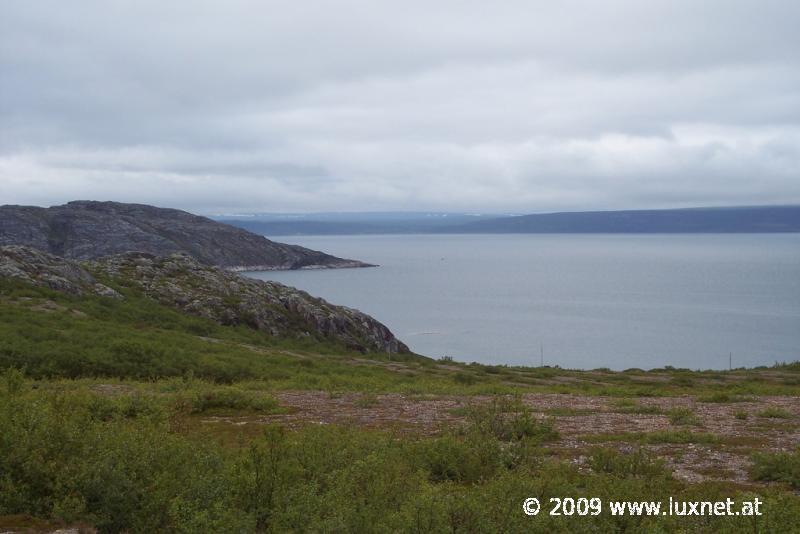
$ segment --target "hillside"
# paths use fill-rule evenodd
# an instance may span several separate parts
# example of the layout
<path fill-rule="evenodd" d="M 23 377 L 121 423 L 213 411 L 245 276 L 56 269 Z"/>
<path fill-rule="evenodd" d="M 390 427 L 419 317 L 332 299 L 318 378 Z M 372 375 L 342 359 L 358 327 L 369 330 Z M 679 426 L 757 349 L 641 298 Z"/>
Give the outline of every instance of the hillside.
<path fill-rule="evenodd" d="M 800 206 L 758 206 L 750 207 L 607 211 L 549 213 L 507 217 L 470 223 L 451 228 L 452 232 L 465 233 L 751 233 L 800 232 Z"/>
<path fill-rule="evenodd" d="M 343 259 L 298 246 L 276 243 L 256 234 L 180 210 L 160 208 L 146 205 L 88 201 L 77 201 L 49 208 L 10 205 L 0 206 L 0 245 L 27 245 L 58 256 L 81 260 L 97 258 L 132 251 L 142 252 L 160 256 L 182 252 L 190 255 L 202 263 L 232 270 L 285 270 L 296 269 L 364 267 L 369 265 L 358 261 Z"/>
<path fill-rule="evenodd" d="M 371 234 L 556 233 L 749 233 L 800 232 L 800 206 L 755 206 L 747 207 L 711 208 L 705 207 L 681 209 L 572 212 L 521 215 L 488 215 L 438 214 L 434 217 L 425 214 L 401 213 L 392 218 L 380 213 L 372 214 L 346 213 L 333 217 L 325 213 L 284 216 L 255 215 L 247 217 L 219 217 L 221 221 L 259 234 L 270 235 L 348 235 Z"/>
<path fill-rule="evenodd" d="M 207 319 L 221 325 L 246 327 L 279 339 L 306 339 L 334 343 L 348 350 L 365 352 L 408 353 L 408 349 L 383 324 L 356 310 L 334 305 L 303 292 L 277 283 L 248 279 L 215 267 L 204 266 L 187 255 L 177 254 L 166 257 L 157 257 L 143 253 L 129 253 L 105 258 L 82 265 L 28 247 L 0 246 L 0 281 L 17 281 L 44 287 L 77 297 L 96 296 L 130 301 L 123 306 L 130 306 L 144 298 L 187 314 Z"/>
<path fill-rule="evenodd" d="M 92 532 L 620 532 L 794 532 L 800 512 L 797 430 L 800 419 L 800 367 L 797 363 L 757 369 L 701 372 L 670 368 L 619 372 L 468 364 L 407 354 L 352 350 L 346 338 L 316 330 L 317 318 L 354 329 L 370 319 L 279 285 L 250 281 L 179 254 L 161 259 L 138 252 L 80 264 L 16 245 L 0 249 L 0 501 L 0 531 L 17 533 Z M 610 500 L 665 501 L 674 496 L 693 502 L 734 500 L 736 509 L 758 496 L 764 515 L 757 517 L 717 516 L 617 516 L 609 511 Z M 592 515 L 549 515 L 552 499 L 581 499 L 594 502 Z M 532 495 L 542 500 L 542 513 L 536 518 L 524 515 L 521 503 Z M 260 319 L 281 329 L 279 335 L 259 326 Z"/>

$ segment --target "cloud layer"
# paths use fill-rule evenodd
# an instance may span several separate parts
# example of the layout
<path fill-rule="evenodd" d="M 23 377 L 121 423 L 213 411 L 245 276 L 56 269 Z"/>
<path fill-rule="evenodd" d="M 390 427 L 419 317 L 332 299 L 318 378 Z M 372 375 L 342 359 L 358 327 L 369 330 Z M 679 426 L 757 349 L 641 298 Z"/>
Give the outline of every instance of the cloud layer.
<path fill-rule="evenodd" d="M 405 2 L 126 1 L 86 0 L 65 8 L 64 2 L 9 0 L 0 4 L 0 203 L 49 205 L 80 198 L 145 202 L 207 212 L 419 209 L 528 212 L 555 210 L 782 203 L 800 203 L 800 6 L 794 1 L 735 1 L 479 2 L 475 1 Z"/>

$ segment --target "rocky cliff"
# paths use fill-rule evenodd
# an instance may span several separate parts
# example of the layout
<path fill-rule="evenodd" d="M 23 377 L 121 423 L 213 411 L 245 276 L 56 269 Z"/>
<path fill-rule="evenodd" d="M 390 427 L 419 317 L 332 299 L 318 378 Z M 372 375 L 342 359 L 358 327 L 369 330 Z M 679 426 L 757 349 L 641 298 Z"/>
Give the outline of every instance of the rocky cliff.
<path fill-rule="evenodd" d="M 0 246 L 0 278 L 11 278 L 74 295 L 91 294 L 116 298 L 122 298 L 121 294 L 106 285 L 100 283 L 78 263 L 60 258 L 33 248 L 24 246 Z"/>
<path fill-rule="evenodd" d="M 123 299 L 124 287 L 135 288 L 148 297 L 187 313 L 208 318 L 225 325 L 245 325 L 277 337 L 309 336 L 337 341 L 354 350 L 400 353 L 406 353 L 410 350 L 392 334 L 386 326 L 357 310 L 334 305 L 299 290 L 276 283 L 246 278 L 219 268 L 204 265 L 186 254 L 176 254 L 160 257 L 145 253 L 127 253 L 80 264 L 29 247 L 19 246 L 2 246 L 0 250 L 0 277 L 12 278 L 76 295 L 93 294 Z"/>
<path fill-rule="evenodd" d="M 66 258 L 84 260 L 133 251 L 162 256 L 183 252 L 203 263 L 236 271 L 247 270 L 278 270 L 324 268 L 364 267 L 369 265 L 358 261 L 342 259 L 298 246 L 273 242 L 259 235 L 180 210 L 160 208 L 146 205 L 88 201 L 75 201 L 62 206 L 46 208 L 27 206 L 0 205 L 0 245 L 26 245 Z"/>

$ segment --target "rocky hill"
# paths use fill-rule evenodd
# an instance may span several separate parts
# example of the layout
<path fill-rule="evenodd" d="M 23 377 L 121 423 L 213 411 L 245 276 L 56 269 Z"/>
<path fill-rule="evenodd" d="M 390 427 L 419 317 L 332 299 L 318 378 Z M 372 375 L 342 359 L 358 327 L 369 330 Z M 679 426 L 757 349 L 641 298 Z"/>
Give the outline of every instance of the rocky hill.
<path fill-rule="evenodd" d="M 298 246 L 273 242 L 259 235 L 180 210 L 160 208 L 146 205 L 88 201 L 75 201 L 63 205 L 48 208 L 10 205 L 0 206 L 0 245 L 27 245 L 55 255 L 78 260 L 91 259 L 133 251 L 162 256 L 183 252 L 190 255 L 202 263 L 236 271 L 251 270 L 283 270 L 298 269 L 364 267 L 369 265 L 358 261 L 342 259 Z"/>
<path fill-rule="evenodd" d="M 351 349 L 368 352 L 408 353 L 409 349 L 392 334 L 386 326 L 357 310 L 334 305 L 299 290 L 276 283 L 246 278 L 219 268 L 204 265 L 184 253 L 161 257 L 145 253 L 127 253 L 80 264 L 25 246 L 2 246 L 0 250 L 0 278 L 11 278 L 76 295 L 91 294 L 124 299 L 124 288 L 135 288 L 150 298 L 190 314 L 205 317 L 225 325 L 245 325 L 277 337 L 314 337 L 339 342 Z"/>

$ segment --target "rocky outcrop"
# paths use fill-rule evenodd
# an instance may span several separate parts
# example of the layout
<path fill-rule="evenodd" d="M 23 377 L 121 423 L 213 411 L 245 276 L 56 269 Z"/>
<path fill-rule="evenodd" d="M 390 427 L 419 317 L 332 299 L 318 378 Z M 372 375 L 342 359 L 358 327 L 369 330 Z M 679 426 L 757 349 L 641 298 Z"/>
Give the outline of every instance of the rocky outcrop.
<path fill-rule="evenodd" d="M 33 248 L 22 246 L 2 246 L 0 250 L 0 278 L 11 278 L 36 285 L 75 295 L 92 294 L 122 299 L 122 295 L 115 290 L 99 282 L 81 266 L 74 262 L 60 258 Z"/>
<path fill-rule="evenodd" d="M 143 252 L 159 256 L 182 252 L 190 255 L 202 263 L 222 267 L 233 271 L 363 267 L 370 266 L 359 261 L 342 259 L 302 247 L 274 242 L 248 231 L 179 210 L 160 208 L 146 205 L 88 201 L 75 201 L 62 206 L 46 208 L 27 206 L 0 206 L 0 245 L 27 245 L 55 255 L 78 260 L 92 259 L 132 251 Z"/>
<path fill-rule="evenodd" d="M 297 289 L 277 283 L 251 279 L 201 264 L 187 255 L 182 254 L 160 257 L 139 253 L 129 253 L 104 259 L 90 264 L 95 272 L 133 284 L 150 297 L 189 313 L 209 318 L 226 325 L 244 324 L 276 336 L 297 334 L 304 335 L 318 335 L 342 341 L 350 348 L 365 351 L 408 352 L 407 347 L 393 336 L 389 329 L 371 317 L 356 310 L 331 304 Z"/>
<path fill-rule="evenodd" d="M 111 287 L 98 283 L 98 278 L 113 286 L 136 288 L 148 297 L 187 313 L 208 318 L 224 325 L 245 325 L 277 337 L 311 337 L 339 342 L 351 349 L 366 352 L 406 353 L 410 350 L 393 335 L 386 326 L 358 310 L 334 305 L 296 289 L 276 283 L 250 279 L 219 268 L 204 265 L 186 254 L 176 254 L 160 257 L 145 253 L 125 253 L 80 264 L 32 248 L 19 246 L 0 246 L 0 277 L 8 277 L 76 295 L 93 294 L 122 298 L 121 294 Z"/>

